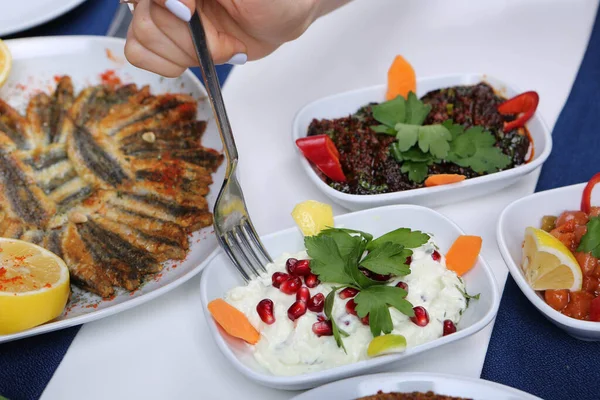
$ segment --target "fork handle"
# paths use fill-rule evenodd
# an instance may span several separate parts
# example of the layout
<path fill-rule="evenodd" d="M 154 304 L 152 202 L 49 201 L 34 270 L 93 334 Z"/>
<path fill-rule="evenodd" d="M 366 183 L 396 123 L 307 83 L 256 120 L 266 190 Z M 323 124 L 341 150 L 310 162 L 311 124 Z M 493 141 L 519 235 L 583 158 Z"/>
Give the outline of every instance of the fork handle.
<path fill-rule="evenodd" d="M 201 72 L 216 121 L 217 127 L 224 145 L 225 155 L 228 161 L 227 166 L 226 176 L 230 175 L 232 165 L 238 161 L 238 154 L 231 128 L 226 111 L 214 63 L 208 47 L 205 31 L 203 27 L 201 19 L 197 11 L 195 11 L 189 23 L 189 27 L 194 45 L 198 56 Z"/>

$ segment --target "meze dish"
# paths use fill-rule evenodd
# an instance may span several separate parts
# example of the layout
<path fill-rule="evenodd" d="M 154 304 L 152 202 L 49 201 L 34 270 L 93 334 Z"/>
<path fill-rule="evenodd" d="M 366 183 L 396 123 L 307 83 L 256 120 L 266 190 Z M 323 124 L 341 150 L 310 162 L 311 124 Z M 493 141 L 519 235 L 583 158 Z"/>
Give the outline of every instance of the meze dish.
<path fill-rule="evenodd" d="M 375 239 L 370 233 L 346 228 L 333 228 L 333 215 L 310 203 L 296 207 L 294 216 L 303 232 L 312 234 L 304 237 L 305 250 L 292 254 L 284 254 L 266 267 L 268 272 L 244 285 L 231 289 L 223 297 L 212 300 L 207 307 L 214 319 L 228 335 L 246 341 L 256 362 L 273 375 L 292 376 L 325 370 L 386 354 L 397 353 L 456 332 L 458 324 L 471 299 L 479 297 L 469 295 L 461 276 L 475 265 L 481 246 L 481 238 L 474 236 L 459 236 L 445 256 L 437 246 L 434 235 L 401 227 Z"/>
<path fill-rule="evenodd" d="M 212 179 L 211 174 L 221 163 L 223 156 L 216 151 L 202 146 L 200 140 L 207 123 L 196 120 L 197 102 L 192 97 L 182 94 L 153 95 L 147 86 L 140 88 L 133 84 L 88 86 L 76 94 L 69 76 L 57 77 L 57 89 L 49 95 L 40 93 L 31 98 L 25 116 L 21 115 L 7 103 L 0 99 L 0 166 L 2 183 L 0 195 L 1 216 L 0 236 L 20 239 L 43 246 L 63 258 L 68 266 L 72 283 L 105 298 L 113 296 L 117 287 L 131 292 L 141 286 L 146 275 L 160 271 L 165 260 L 185 258 L 189 249 L 188 234 L 213 223 L 206 199 Z"/>
<path fill-rule="evenodd" d="M 534 146 L 525 123 L 534 115 L 540 98 L 536 92 L 526 92 L 507 100 L 491 86 L 485 82 L 469 85 L 452 86 L 431 91 L 419 99 L 416 94 L 416 78 L 412 67 L 399 55 L 389 70 L 386 102 L 366 104 L 353 114 L 342 118 L 328 119 L 312 119 L 305 136 L 296 140 L 297 146 L 318 172 L 321 179 L 332 188 L 342 193 L 362 195 L 373 195 L 460 182 L 464 180 L 507 170 L 525 164 L 534 157 Z"/>
<path fill-rule="evenodd" d="M 549 306 L 567 316 L 576 319 L 600 322 L 600 207 L 592 206 L 592 192 L 596 184 L 600 182 L 600 172 L 590 180 L 584 189 L 579 210 L 566 210 L 559 215 L 547 215 L 542 218 L 540 228 L 530 227 L 526 228 L 521 265 L 526 279 L 534 290 L 543 292 L 544 299 Z"/>

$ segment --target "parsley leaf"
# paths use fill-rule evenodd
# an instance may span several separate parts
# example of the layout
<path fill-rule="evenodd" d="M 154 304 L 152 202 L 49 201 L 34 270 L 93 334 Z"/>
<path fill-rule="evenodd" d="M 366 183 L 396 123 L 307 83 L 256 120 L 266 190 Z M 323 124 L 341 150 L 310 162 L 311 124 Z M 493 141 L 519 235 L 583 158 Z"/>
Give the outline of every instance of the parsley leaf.
<path fill-rule="evenodd" d="M 417 143 L 419 132 L 420 127 L 416 125 L 411 125 L 403 123 L 399 123 L 395 125 L 395 129 L 397 132 L 396 136 L 398 149 L 402 152 L 407 151 Z"/>
<path fill-rule="evenodd" d="M 510 164 L 511 160 L 510 156 L 506 155 L 497 147 L 495 147 L 496 139 L 491 133 L 486 131 L 481 127 L 475 126 L 464 131 L 460 125 L 453 125 L 452 130 L 456 135 L 454 139 L 451 143 L 451 148 L 446 160 L 463 167 L 469 167 L 478 173 L 492 173 L 504 168 Z M 459 129 L 464 132 L 459 134 Z"/>
<path fill-rule="evenodd" d="M 594 257 L 600 258 L 600 217 L 594 217 L 589 220 L 586 226 L 587 226 L 587 230 L 586 234 L 582 238 L 580 244 L 577 250 L 583 252 L 591 252 Z"/>
<path fill-rule="evenodd" d="M 374 248 L 361 262 L 361 266 L 375 273 L 383 275 L 390 274 L 403 276 L 410 274 L 410 268 L 405 263 L 408 256 L 412 255 L 412 251 L 404 248 L 404 246 L 390 242 L 386 242 L 381 245 Z"/>
<path fill-rule="evenodd" d="M 404 122 L 406 117 L 406 100 L 400 96 L 395 97 L 397 98 L 372 106 L 372 114 L 374 119 L 383 124 L 393 129 L 395 125 L 400 122 Z"/>
<path fill-rule="evenodd" d="M 406 103 L 405 123 L 413 125 L 422 125 L 431 110 L 431 105 L 426 105 L 411 91 L 408 95 Z"/>
<path fill-rule="evenodd" d="M 401 167 L 401 172 L 407 173 L 410 180 L 417 183 L 421 183 L 427 178 L 428 174 L 428 162 L 419 162 L 405 161 Z"/>
<path fill-rule="evenodd" d="M 401 153 L 400 156 L 400 161 L 427 162 L 429 166 L 431 163 L 435 161 L 434 157 L 429 153 L 425 153 L 418 148 L 418 145 L 406 151 Z"/>
<path fill-rule="evenodd" d="M 425 244 L 429 241 L 430 237 L 429 235 L 420 231 L 413 231 L 408 228 L 400 228 L 387 233 L 369 243 L 366 250 L 371 250 L 387 242 L 390 242 L 401 245 L 406 248 L 411 249 L 417 248 Z"/>
<path fill-rule="evenodd" d="M 464 128 L 459 124 L 454 124 L 453 120 L 451 119 L 450 119 L 443 122 L 442 125 L 448 129 L 451 134 L 452 138 L 452 140 L 455 140 L 460 134 L 464 133 Z"/>
<path fill-rule="evenodd" d="M 336 240 L 330 235 L 320 235 L 314 236 L 305 236 L 304 241 L 307 252 L 311 259 L 311 269 L 314 274 L 318 275 L 321 281 L 352 285 L 354 284 L 354 279 L 348 275 L 346 266 L 347 262 L 346 258 L 342 256 Z M 350 248 L 349 242 L 347 247 Z M 351 236 L 347 235 L 351 240 Z"/>
<path fill-rule="evenodd" d="M 370 127 L 374 132 L 394 136 L 397 134 L 396 130 L 393 128 L 389 127 L 385 125 L 375 125 L 377 126 L 372 126 Z"/>
<path fill-rule="evenodd" d="M 324 312 L 326 316 L 332 324 L 332 329 L 333 335 L 337 345 L 344 350 L 345 354 L 347 351 L 341 338 L 342 334 L 345 337 L 350 336 L 346 332 L 340 329 L 337 325 L 332 315 L 333 303 L 334 303 L 336 291 L 340 289 L 340 287 L 333 287 L 330 293 L 326 297 L 324 305 Z"/>
<path fill-rule="evenodd" d="M 418 140 L 419 148 L 424 152 L 430 152 L 434 157 L 443 159 L 447 156 L 450 149 L 449 141 L 452 141 L 452 136 L 448 129 L 441 125 L 430 125 L 426 126 L 419 127 Z"/>
<path fill-rule="evenodd" d="M 383 286 L 374 286 L 360 291 L 354 299 L 356 306 L 356 311 L 359 317 L 362 318 L 369 314 L 370 328 L 373 336 L 379 336 L 382 332 L 386 334 L 390 333 L 393 329 L 392 319 L 388 309 L 388 304 L 394 307 L 404 314 L 411 317 L 415 315 L 411 303 L 404 299 L 406 295 L 406 291 L 395 286 Z"/>

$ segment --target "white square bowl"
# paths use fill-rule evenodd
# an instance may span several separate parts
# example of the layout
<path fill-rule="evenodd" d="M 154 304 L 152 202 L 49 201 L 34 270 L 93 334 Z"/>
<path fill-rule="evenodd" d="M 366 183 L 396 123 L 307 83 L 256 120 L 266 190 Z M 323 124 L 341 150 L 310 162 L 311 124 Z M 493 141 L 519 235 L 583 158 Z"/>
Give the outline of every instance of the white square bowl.
<path fill-rule="evenodd" d="M 335 202 L 351 210 L 356 210 L 394 204 L 407 203 L 433 207 L 461 201 L 496 191 L 516 182 L 520 178 L 539 168 L 549 156 L 552 146 L 551 134 L 538 112 L 526 123 L 534 143 L 534 157 L 529 163 L 507 170 L 466 180 L 455 184 L 409 190 L 384 194 L 362 195 L 343 193 L 328 186 L 317 174 L 312 166 L 297 148 L 297 155 L 305 172 L 317 187 Z M 344 117 L 354 113 L 361 107 L 371 102 L 383 102 L 385 97 L 386 85 L 380 85 L 329 96 L 312 102 L 305 106 L 297 113 L 293 122 L 293 137 L 294 141 L 307 135 L 308 127 L 313 119 L 328 119 Z M 484 81 L 488 83 L 498 92 L 509 99 L 522 92 L 508 84 L 484 74 L 462 74 L 418 79 L 417 84 L 417 95 L 421 97 L 431 90 L 460 85 L 472 85 Z"/>
<path fill-rule="evenodd" d="M 463 276 L 468 291 L 472 294 L 481 293 L 480 300 L 471 302 L 459 323 L 457 332 L 424 344 L 407 349 L 404 353 L 379 357 L 323 371 L 294 376 L 275 376 L 262 367 L 253 359 L 251 347 L 240 340 L 231 338 L 223 333 L 208 312 L 205 313 L 211 334 L 224 355 L 239 372 L 257 383 L 274 388 L 290 390 L 300 390 L 314 387 L 333 381 L 352 376 L 379 371 L 390 364 L 404 360 L 414 355 L 474 334 L 489 324 L 496 314 L 499 306 L 499 294 L 496 282 L 489 266 L 480 255 L 475 267 Z M 336 217 L 335 226 L 361 230 L 372 234 L 376 237 L 395 229 L 405 227 L 433 234 L 441 251 L 445 254 L 457 237 L 464 233 L 459 227 L 447 218 L 435 211 L 424 207 L 409 205 L 396 205 L 360 211 Z M 240 286 L 245 283 L 223 252 L 217 250 L 211 257 L 202 278 L 200 296 L 205 311 L 210 300 L 224 297 L 225 293 L 236 286 Z M 293 253 L 304 249 L 303 236 L 296 227 L 262 237 L 263 242 L 270 254 L 275 257 L 287 252 Z"/>
<path fill-rule="evenodd" d="M 542 216 L 551 215 L 557 216 L 564 211 L 580 209 L 581 196 L 585 184 L 579 184 L 536 193 L 520 199 L 512 203 L 504 209 L 500 216 L 497 228 L 497 239 L 499 248 L 513 278 L 523 293 L 542 314 L 553 323 L 577 339 L 592 341 L 600 341 L 600 322 L 584 321 L 568 317 L 553 309 L 546 303 L 541 294 L 533 290 L 527 282 L 521 268 L 522 246 L 526 227 L 540 227 Z M 594 194 L 596 199 L 600 198 L 600 187 L 595 187 Z"/>

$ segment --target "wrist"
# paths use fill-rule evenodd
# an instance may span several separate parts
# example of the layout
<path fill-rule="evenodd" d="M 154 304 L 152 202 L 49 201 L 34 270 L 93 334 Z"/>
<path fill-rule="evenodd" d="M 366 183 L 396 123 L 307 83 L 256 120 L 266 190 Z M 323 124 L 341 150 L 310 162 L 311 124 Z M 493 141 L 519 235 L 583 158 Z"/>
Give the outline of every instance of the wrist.
<path fill-rule="evenodd" d="M 314 5 L 315 9 L 313 15 L 315 20 L 337 9 L 350 2 L 352 0 L 316 0 Z"/>

